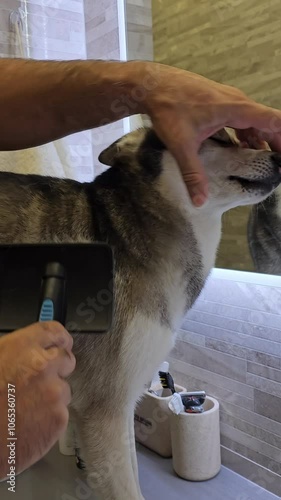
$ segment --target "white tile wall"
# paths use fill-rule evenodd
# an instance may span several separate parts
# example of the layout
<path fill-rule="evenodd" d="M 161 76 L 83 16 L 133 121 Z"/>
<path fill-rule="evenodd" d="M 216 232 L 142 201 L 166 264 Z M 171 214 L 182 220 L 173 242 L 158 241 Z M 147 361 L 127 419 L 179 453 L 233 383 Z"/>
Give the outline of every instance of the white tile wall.
<path fill-rule="evenodd" d="M 178 383 L 192 390 L 205 390 L 220 401 L 222 457 L 224 464 L 281 497 L 281 340 L 280 321 L 281 299 L 281 277 L 264 276 L 247 273 L 215 270 L 193 308 L 187 315 L 182 325 L 175 348 L 170 355 L 171 369 Z"/>

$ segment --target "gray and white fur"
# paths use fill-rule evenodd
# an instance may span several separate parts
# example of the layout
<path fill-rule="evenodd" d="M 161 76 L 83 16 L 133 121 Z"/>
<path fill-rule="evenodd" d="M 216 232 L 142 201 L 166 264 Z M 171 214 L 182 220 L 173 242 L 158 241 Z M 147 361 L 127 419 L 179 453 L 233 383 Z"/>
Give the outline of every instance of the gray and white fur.
<path fill-rule="evenodd" d="M 210 192 L 208 204 L 199 209 L 192 205 L 176 162 L 151 129 L 140 129 L 122 138 L 101 154 L 101 161 L 112 167 L 90 183 L 81 184 L 75 181 L 36 176 L 0 173 L 0 243 L 79 242 L 103 241 L 112 245 L 115 261 L 116 302 L 114 322 L 110 332 L 103 335 L 76 335 L 74 339 L 74 353 L 77 359 L 77 367 L 70 379 L 73 395 L 71 409 L 77 421 L 88 475 L 87 480 L 100 500 L 139 500 L 143 498 L 139 487 L 133 425 L 135 404 L 142 394 L 145 383 L 151 378 L 174 344 L 176 333 L 185 315 L 199 295 L 214 264 L 221 231 L 221 215 L 234 206 L 257 203 L 266 198 L 280 182 L 281 156 L 273 153 L 240 148 L 225 130 L 203 143 L 199 155 L 208 175 Z"/>
<path fill-rule="evenodd" d="M 281 189 L 279 186 L 273 194 L 268 197 L 265 201 L 253 206 L 249 217 L 248 226 L 248 241 L 251 255 L 257 272 L 275 275 L 281 275 Z"/>

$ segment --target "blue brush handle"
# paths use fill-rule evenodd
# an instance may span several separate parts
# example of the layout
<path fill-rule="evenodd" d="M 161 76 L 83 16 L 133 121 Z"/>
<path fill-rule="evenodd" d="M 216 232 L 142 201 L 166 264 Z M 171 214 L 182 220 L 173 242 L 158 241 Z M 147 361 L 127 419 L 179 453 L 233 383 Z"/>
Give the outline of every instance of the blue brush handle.
<path fill-rule="evenodd" d="M 39 317 L 39 321 L 42 322 L 46 321 L 50 321 L 54 320 L 54 304 L 52 300 L 48 298 L 44 300 L 40 311 Z"/>
<path fill-rule="evenodd" d="M 65 325 L 66 309 L 66 275 L 63 266 L 59 263 L 49 263 L 46 267 L 42 280 L 39 312 L 38 317 L 38 321 L 42 322 L 55 320 Z"/>

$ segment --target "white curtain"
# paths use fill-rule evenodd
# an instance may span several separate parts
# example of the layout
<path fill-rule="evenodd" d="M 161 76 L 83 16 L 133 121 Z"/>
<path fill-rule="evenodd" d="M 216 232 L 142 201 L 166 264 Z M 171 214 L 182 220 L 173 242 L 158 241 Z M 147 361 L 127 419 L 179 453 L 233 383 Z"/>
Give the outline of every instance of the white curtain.
<path fill-rule="evenodd" d="M 80 159 L 79 150 L 73 154 L 73 148 L 67 143 L 67 139 L 61 139 L 36 148 L 32 148 L 24 150 L 8 152 L 0 152 L 0 170 L 27 174 L 34 173 L 43 175 L 47 175 L 59 177 L 66 177 L 82 181 L 86 180 L 79 167 Z M 15 44 L 10 45 L 15 48 L 15 53 L 10 55 L 18 57 L 27 58 L 29 54 L 26 49 L 23 37 L 24 29 L 24 22 L 22 18 L 22 10 L 11 12 L 11 36 L 15 36 Z M 83 156 L 83 146 L 81 146 L 81 156 Z"/>

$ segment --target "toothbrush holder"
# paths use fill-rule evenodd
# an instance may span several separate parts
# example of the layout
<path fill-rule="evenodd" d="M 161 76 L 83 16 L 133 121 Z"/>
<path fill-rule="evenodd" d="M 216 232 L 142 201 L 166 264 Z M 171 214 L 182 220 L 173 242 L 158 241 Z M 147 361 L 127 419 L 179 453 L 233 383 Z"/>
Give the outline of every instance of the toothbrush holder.
<path fill-rule="evenodd" d="M 172 396 L 171 395 L 165 396 L 166 393 L 170 394 L 170 390 L 162 389 L 161 384 L 155 384 L 151 389 L 155 392 L 151 393 L 146 390 L 142 398 L 135 411 L 135 440 L 163 457 L 171 457 L 172 455 L 171 433 L 170 424 L 172 413 L 168 406 L 168 404 Z M 175 391 L 181 393 L 187 390 L 183 387 L 175 384 Z"/>
<path fill-rule="evenodd" d="M 182 412 L 178 415 L 172 414 L 170 422 L 171 428 L 172 453 L 173 457 L 173 468 L 177 475 L 184 479 L 192 481 L 202 481 L 210 479 L 217 475 L 220 470 L 221 466 L 220 435 L 219 410 L 219 405 L 218 401 L 211 397 L 207 396 L 203 406 L 205 412 L 201 413 L 190 413 Z"/>

